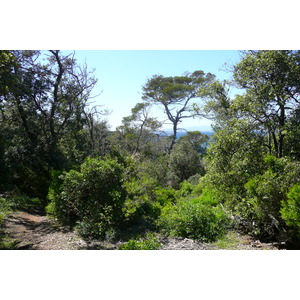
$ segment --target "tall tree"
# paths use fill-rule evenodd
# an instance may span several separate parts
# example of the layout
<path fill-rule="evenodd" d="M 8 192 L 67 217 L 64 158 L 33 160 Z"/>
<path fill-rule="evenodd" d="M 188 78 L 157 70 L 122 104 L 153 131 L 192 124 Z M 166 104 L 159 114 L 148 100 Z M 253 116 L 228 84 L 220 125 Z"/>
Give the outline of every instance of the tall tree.
<path fill-rule="evenodd" d="M 64 168 L 75 163 L 76 159 L 70 162 L 70 158 L 76 153 L 76 148 L 80 145 L 79 134 L 86 124 L 85 112 L 91 92 L 97 81 L 85 65 L 79 67 L 73 54 L 65 55 L 56 49 L 48 51 L 10 51 L 8 55 L 13 56 L 14 62 L 8 71 L 11 79 L 5 85 L 5 91 L 1 97 L 1 126 L 6 126 L 13 133 L 13 137 L 9 142 L 6 155 L 14 162 L 16 178 L 20 178 L 20 186 L 26 181 L 25 176 L 29 178 L 25 185 L 32 185 L 32 176 L 27 173 L 34 174 L 36 179 L 48 176 L 49 170 Z"/>
<path fill-rule="evenodd" d="M 250 51 L 245 54 L 243 58 L 234 68 L 234 78 L 239 87 L 246 89 L 246 93 L 236 99 L 235 106 L 242 111 L 244 117 L 247 116 L 260 125 L 268 137 L 268 145 L 270 154 L 274 154 L 279 158 L 285 155 L 284 151 L 284 147 L 286 132 L 286 127 L 289 120 L 294 114 L 295 110 L 299 110 L 300 106 L 300 55 L 299 51 L 285 51 Z M 298 119 L 298 125 L 300 124 Z"/>
<path fill-rule="evenodd" d="M 169 121 L 172 123 L 173 129 L 173 135 L 168 150 L 170 153 L 176 141 L 178 126 L 183 119 L 190 118 L 196 115 L 203 115 L 203 112 L 196 112 L 194 108 L 195 104 L 196 103 L 191 100 L 200 98 L 200 90 L 215 80 L 215 76 L 210 73 L 205 74 L 203 71 L 196 71 L 191 74 L 187 73 L 182 76 L 166 77 L 159 75 L 155 75 L 147 81 L 143 88 L 143 100 L 163 106 L 165 112 Z"/>
<path fill-rule="evenodd" d="M 233 73 L 237 86 L 244 89 L 244 94 L 235 97 L 231 100 L 225 85 L 216 82 L 205 91 L 209 97 L 206 108 L 210 112 L 212 112 L 216 123 L 215 129 L 216 133 L 212 136 L 206 160 L 206 171 L 205 184 L 216 190 L 219 200 L 223 201 L 230 210 L 240 218 L 247 231 L 270 237 L 281 231 L 282 222 L 280 214 L 280 207 L 286 201 L 289 188 L 299 181 L 299 162 L 295 161 L 299 158 L 299 130 L 300 120 L 299 115 L 300 93 L 300 53 L 296 51 L 248 51 L 243 53 L 241 61 L 234 66 Z"/>
<path fill-rule="evenodd" d="M 133 155 L 140 152 L 140 151 L 145 152 L 149 151 L 150 144 L 155 140 L 156 133 L 162 125 L 162 123 L 158 121 L 150 115 L 150 103 L 137 103 L 131 111 L 131 115 L 123 118 L 122 125 L 117 128 L 116 136 L 120 143 L 120 140 L 123 141 L 123 147 Z"/>
<path fill-rule="evenodd" d="M 109 115 L 109 110 L 103 109 L 99 106 L 94 106 L 89 109 L 84 109 L 84 114 L 86 125 L 85 132 L 87 133 L 86 138 L 88 147 L 86 149 L 86 155 L 93 156 L 97 156 L 107 154 L 108 148 L 108 143 L 107 139 L 109 135 L 109 127 L 107 121 L 102 119 L 103 116 Z"/>

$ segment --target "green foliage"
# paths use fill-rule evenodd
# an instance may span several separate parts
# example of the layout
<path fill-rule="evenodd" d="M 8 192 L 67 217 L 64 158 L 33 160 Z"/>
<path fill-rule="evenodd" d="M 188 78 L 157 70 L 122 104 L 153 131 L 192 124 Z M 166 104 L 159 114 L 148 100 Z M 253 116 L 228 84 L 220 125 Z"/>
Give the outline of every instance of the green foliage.
<path fill-rule="evenodd" d="M 298 108 L 299 96 L 297 92 L 299 89 L 299 75 L 300 71 L 299 62 L 299 52 L 285 50 L 273 51 L 260 50 L 262 51 L 249 51 L 243 58 L 234 68 L 234 78 L 237 84 L 242 88 L 247 89 L 245 94 L 237 98 L 235 102 L 236 107 L 244 117 L 251 119 L 253 123 L 255 123 L 265 132 L 267 137 L 266 144 L 269 149 L 269 153 L 274 155 L 279 158 L 289 154 L 290 150 L 285 147 L 286 141 L 285 137 L 287 132 L 286 124 L 290 122 L 291 117 Z"/>
<path fill-rule="evenodd" d="M 12 71 L 12 68 L 17 65 L 16 64 L 15 58 L 11 51 L 7 50 L 0 50 L 0 96 L 8 94 L 11 87 L 14 83 L 14 77 L 15 77 Z"/>
<path fill-rule="evenodd" d="M 160 243 L 154 234 L 149 233 L 147 234 L 146 234 L 145 238 L 141 238 L 139 235 L 136 239 L 132 239 L 130 240 L 126 243 L 120 246 L 119 245 L 119 250 L 157 250 L 159 249 L 161 245 Z"/>
<path fill-rule="evenodd" d="M 210 242 L 215 240 L 220 236 L 225 233 L 229 221 L 227 216 L 220 206 L 211 206 L 200 202 L 198 203 L 193 203 L 193 201 L 181 201 L 174 205 L 170 205 L 162 209 L 162 213 L 158 221 L 158 226 L 163 234 L 167 234 L 173 236 L 178 236 L 196 239 L 203 241 Z"/>
<path fill-rule="evenodd" d="M 150 112 L 149 111 L 150 107 L 150 103 L 137 103 L 135 107 L 131 111 L 131 115 L 122 119 L 122 125 L 116 128 L 116 132 L 114 134 L 111 138 L 112 141 L 117 139 L 119 141 L 116 141 L 122 151 L 127 151 L 130 155 L 141 154 L 148 154 L 152 152 L 152 141 L 155 140 L 156 136 L 155 132 L 157 132 L 161 126 L 160 122 L 150 116 Z"/>
<path fill-rule="evenodd" d="M 202 90 L 202 94 L 206 99 L 204 109 L 205 112 L 210 115 L 213 115 L 215 121 L 221 128 L 225 125 L 228 120 L 232 119 L 235 115 L 235 111 L 232 106 L 232 100 L 229 96 L 229 87 L 228 89 L 229 82 L 225 81 L 221 82 L 219 81 L 215 81 Z"/>
<path fill-rule="evenodd" d="M 17 51 L 0 50 L 0 191 L 14 190 L 6 200 L 0 198 L 0 223 L 10 209 L 44 208 L 47 193 L 49 202 L 46 210 L 61 222 L 75 227 L 82 236 L 112 239 L 118 236 L 119 231 L 137 226 L 153 229 L 157 223 L 163 233 L 195 238 L 206 241 L 212 241 L 227 228 L 228 219 L 222 208 L 230 211 L 237 225 L 242 225 L 243 229 L 260 236 L 272 236 L 293 231 L 299 235 L 300 222 L 299 203 L 300 160 L 299 101 L 300 52 L 284 50 L 276 51 L 249 51 L 244 53 L 240 62 L 234 66 L 233 75 L 236 84 L 246 91 L 230 100 L 227 82 L 218 82 L 212 74 L 199 71 L 181 76 L 167 77 L 157 75 L 148 80 L 143 88 L 143 99 L 148 103 L 139 103 L 131 110 L 131 115 L 123 118 L 122 125 L 114 132 L 109 132 L 106 122 L 97 118 L 101 113 L 95 108 L 87 109 L 89 97 L 97 81 L 85 67 L 79 67 L 74 58 L 64 56 L 58 51 Z M 190 132 L 177 140 L 177 130 L 182 119 L 202 115 L 201 106 L 206 113 L 215 118 L 214 134 L 210 139 L 199 132 Z M 150 116 L 150 104 L 157 104 L 162 107 L 173 126 L 173 136 L 160 136 L 157 132 L 162 124 Z M 125 248 L 143 248 L 148 240 L 139 239 L 128 242 Z M 196 99 L 205 99 L 204 106 L 197 103 Z M 109 154 L 106 158 L 85 158 Z"/>
<path fill-rule="evenodd" d="M 2 235 L 4 234 L 0 233 L 0 250 L 14 250 L 18 249 L 17 246 L 17 245 L 19 242 L 19 241 L 11 239 L 6 235 Z"/>
<path fill-rule="evenodd" d="M 63 190 L 64 173 L 62 171 L 56 170 L 52 170 L 51 173 L 51 185 L 50 185 L 47 198 L 48 198 L 48 204 L 45 209 L 48 215 L 52 216 L 56 216 L 63 219 L 63 215 L 59 215 L 61 214 L 61 210 L 59 208 L 59 197 Z"/>
<path fill-rule="evenodd" d="M 124 182 L 124 186 L 126 189 L 127 194 L 127 198 L 124 204 L 123 210 L 125 218 L 127 225 L 134 225 L 153 226 L 154 221 L 158 218 L 161 208 L 165 201 L 168 201 L 168 197 L 173 197 L 166 191 L 158 187 L 157 181 L 143 173 L 139 173 L 134 176 L 128 179 Z"/>
<path fill-rule="evenodd" d="M 124 204 L 123 211 L 125 219 L 125 226 L 140 226 L 145 228 L 149 228 L 153 227 L 154 222 L 160 214 L 161 206 L 158 202 L 152 201 L 145 195 L 140 197 L 134 196 L 133 199 L 128 198 Z"/>
<path fill-rule="evenodd" d="M 227 126 L 216 132 L 211 139 L 207 155 L 205 159 L 206 169 L 206 176 L 202 179 L 203 183 L 218 191 L 218 198 L 220 202 L 235 205 L 240 199 L 245 197 L 246 191 L 244 185 L 254 176 L 262 173 L 265 167 L 264 158 L 263 140 L 259 133 L 255 129 L 247 120 L 238 120 L 234 119 L 229 122 Z"/>
<path fill-rule="evenodd" d="M 8 148 L 5 154 L 5 163 L 7 171 L 7 186 L 14 186 L 14 188 L 19 190 L 19 193 L 28 195 L 30 197 L 35 197 L 45 199 L 47 195 L 50 182 L 50 178 L 49 171 L 46 164 L 44 166 L 41 157 L 32 157 L 33 153 L 28 154 L 20 152 L 14 147 L 8 147 Z"/>
<path fill-rule="evenodd" d="M 212 244 L 218 247 L 218 249 L 231 250 L 237 249 L 237 247 L 240 242 L 240 241 L 239 237 L 237 233 L 233 231 L 230 231 L 226 233 L 228 234 L 222 236 L 215 242 Z"/>
<path fill-rule="evenodd" d="M 186 142 L 190 144 L 195 151 L 202 156 L 205 155 L 206 151 L 206 145 L 209 138 L 206 134 L 203 134 L 199 131 L 189 131 L 183 136 L 182 136 L 179 138 L 177 143 L 182 143 Z"/>
<path fill-rule="evenodd" d="M 31 197 L 26 194 L 22 193 L 19 189 L 15 188 L 14 189 L 6 193 L 6 197 L 4 201 L 6 202 L 6 206 L 11 208 L 9 209 L 14 210 L 25 210 L 37 209 L 42 210 L 45 206 L 44 199 L 39 198 L 35 197 Z"/>
<path fill-rule="evenodd" d="M 168 148 L 168 153 L 170 153 L 175 143 L 177 135 L 177 128 L 182 119 L 186 118 L 190 118 L 199 113 L 194 111 L 195 104 L 190 100 L 201 97 L 200 90 L 215 80 L 215 76 L 210 73 L 205 74 L 203 71 L 196 71 L 191 74 L 186 73 L 182 76 L 166 77 L 159 75 L 155 75 L 147 81 L 143 88 L 143 100 L 147 101 L 150 103 L 158 104 L 162 106 L 168 118 L 173 126 L 173 134 L 171 142 Z"/>
<path fill-rule="evenodd" d="M 201 157 L 190 142 L 186 140 L 183 140 L 174 146 L 173 150 L 170 155 L 169 165 L 170 171 L 174 173 L 176 178 L 177 178 L 178 182 L 182 182 L 182 181 L 187 179 L 196 174 L 199 173 L 203 175 L 204 171 L 204 168 L 201 162 Z"/>
<path fill-rule="evenodd" d="M 44 203 L 43 199 L 30 197 L 24 194 L 21 194 L 13 196 L 12 197 L 10 200 L 14 209 L 25 210 L 33 208 L 39 209 L 43 209 L 44 205 Z"/>
<path fill-rule="evenodd" d="M 174 189 L 170 188 L 158 188 L 154 190 L 154 193 L 155 199 L 162 207 L 172 203 L 175 203 L 176 201 L 176 192 Z"/>
<path fill-rule="evenodd" d="M 209 206 L 217 206 L 219 202 L 218 201 L 218 194 L 217 190 L 207 187 L 205 187 L 202 191 L 202 192 L 199 198 L 199 202 Z"/>
<path fill-rule="evenodd" d="M 234 68 L 234 79 L 238 86 L 246 90 L 243 95 L 239 95 L 231 100 L 225 84 L 214 82 L 203 91 L 208 98 L 206 111 L 215 115 L 215 134 L 210 138 L 208 153 L 205 158 L 206 174 L 201 180 L 201 184 L 194 188 L 193 193 L 199 192 L 203 194 L 203 183 L 215 191 L 215 198 L 225 206 L 232 214 L 237 225 L 249 232 L 253 233 L 260 237 L 271 238 L 286 234 L 284 218 L 289 219 L 288 214 L 292 215 L 292 206 L 288 209 L 288 194 L 291 187 L 299 182 L 300 178 L 299 151 L 299 96 L 297 92 L 300 87 L 298 79 L 299 75 L 299 51 L 249 51 L 244 53 L 242 60 Z M 282 204 L 285 208 L 280 213 Z"/>
<path fill-rule="evenodd" d="M 2 223 L 4 218 L 5 218 L 7 214 L 11 211 L 11 206 L 9 202 L 5 199 L 1 197 L 0 198 L 0 227 Z"/>
<path fill-rule="evenodd" d="M 155 228 L 155 222 L 159 216 L 163 206 L 176 201 L 175 189 L 174 191 L 171 187 L 164 188 L 165 178 L 161 179 L 163 176 L 163 172 L 167 171 L 163 157 L 160 157 L 155 159 L 151 164 L 151 159 L 133 159 L 131 166 L 126 168 L 126 179 L 124 182 L 124 187 L 127 193 L 127 197 L 123 207 L 123 211 L 125 218 L 125 222 L 126 226 L 135 226 L 147 228 Z"/>
<path fill-rule="evenodd" d="M 177 192 L 176 194 L 180 197 L 186 197 L 190 195 L 193 191 L 195 187 L 196 186 L 191 183 L 185 180 L 186 181 L 184 181 L 180 184 L 180 188 Z"/>
<path fill-rule="evenodd" d="M 1 197 L 0 198 L 0 250 L 8 250 L 15 249 L 16 247 L 17 241 L 10 239 L 5 232 L 2 231 L 2 225 L 5 218 L 8 214 L 12 212 L 13 209 L 12 204 L 8 200 Z"/>
<path fill-rule="evenodd" d="M 298 162 L 294 162 L 287 158 L 281 158 L 279 159 L 268 155 L 265 160 L 268 168 L 262 175 L 258 175 L 252 178 L 245 184 L 246 194 L 243 207 L 241 204 L 235 208 L 238 211 L 243 210 L 244 217 L 250 219 L 253 229 L 252 229 L 256 234 L 273 236 L 283 231 L 283 223 L 281 219 L 280 211 L 282 203 L 287 203 L 288 194 L 291 187 L 297 183 L 300 179 L 300 165 Z M 289 210 L 283 210 L 286 212 Z"/>
<path fill-rule="evenodd" d="M 61 222 L 74 226 L 77 222 L 77 228 L 83 235 L 87 236 L 104 237 L 106 231 L 112 228 L 118 229 L 121 226 L 123 217 L 122 212 L 122 207 L 126 197 L 126 192 L 123 187 L 124 167 L 115 160 L 109 159 L 105 159 L 87 158 L 81 166 L 80 171 L 71 170 L 63 175 L 63 182 L 61 188 L 59 183 L 53 185 L 48 198 L 52 199 L 51 204 L 47 209 L 52 211 Z"/>
<path fill-rule="evenodd" d="M 291 113 L 291 114 L 289 119 L 285 126 L 285 136 L 284 153 L 288 153 L 288 156 L 296 160 L 300 161 L 300 110 L 298 109 Z"/>
<path fill-rule="evenodd" d="M 141 178 L 145 178 L 148 182 L 152 182 L 151 185 L 157 187 L 161 186 L 165 187 L 169 186 L 169 179 L 168 175 L 170 171 L 168 166 L 169 156 L 168 154 L 162 154 L 157 156 L 150 159 L 150 158 L 141 157 L 136 161 L 137 163 L 136 167 L 138 168 L 138 176 Z"/>
<path fill-rule="evenodd" d="M 282 207 L 280 211 L 282 217 L 288 226 L 289 226 L 295 230 L 298 236 L 300 236 L 300 183 L 293 185 L 290 189 L 287 195 L 287 199 L 288 200 L 282 201 Z"/>
<path fill-rule="evenodd" d="M 31 197 L 46 198 L 50 183 L 50 169 L 67 170 L 72 165 L 80 164 L 91 151 L 88 152 L 89 140 L 96 135 L 92 128 L 96 128 L 97 121 L 87 123 L 98 115 L 93 111 L 91 116 L 87 111 L 87 102 L 92 89 L 97 81 L 86 68 L 80 68 L 77 64 L 75 59 L 63 55 L 59 50 L 49 51 L 0 51 L 0 140 L 1 144 L 0 151 L 0 170 L 1 180 L 7 185 L 15 185 L 24 193 Z M 87 140 L 82 134 L 84 129 L 88 130 Z M 5 178 L 1 177 L 5 172 Z"/>

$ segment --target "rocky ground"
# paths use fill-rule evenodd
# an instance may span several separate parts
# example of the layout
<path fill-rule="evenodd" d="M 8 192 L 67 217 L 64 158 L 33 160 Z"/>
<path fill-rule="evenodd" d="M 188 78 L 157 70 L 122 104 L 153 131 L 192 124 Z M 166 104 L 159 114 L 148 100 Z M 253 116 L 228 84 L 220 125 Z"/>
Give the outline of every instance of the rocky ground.
<path fill-rule="evenodd" d="M 66 228 L 60 227 L 52 220 L 48 217 L 38 213 L 16 212 L 7 217 L 3 225 L 3 230 L 9 238 L 15 241 L 14 249 L 18 249 L 23 250 L 27 249 L 32 250 L 85 250 L 89 249 L 96 250 L 117 250 L 120 242 L 115 243 L 109 242 L 91 241 L 87 241 L 83 239 L 75 232 L 70 231 Z M 270 250 L 277 250 L 279 245 L 263 243 L 254 239 L 247 235 L 243 235 L 236 233 L 232 233 L 228 235 L 226 244 L 220 242 L 211 244 L 199 242 L 191 239 L 174 237 L 169 237 L 157 236 L 161 245 L 161 250 L 219 250 L 223 249 L 238 250 L 259 250 L 263 249 Z"/>

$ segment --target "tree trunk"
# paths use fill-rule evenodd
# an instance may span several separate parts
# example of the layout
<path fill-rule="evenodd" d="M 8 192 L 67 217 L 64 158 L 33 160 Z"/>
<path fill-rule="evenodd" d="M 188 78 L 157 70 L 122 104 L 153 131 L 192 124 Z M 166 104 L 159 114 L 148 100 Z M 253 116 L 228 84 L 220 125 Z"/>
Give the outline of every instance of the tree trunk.
<path fill-rule="evenodd" d="M 173 123 L 173 134 L 170 146 L 169 145 L 168 153 L 170 154 L 175 144 L 177 136 L 177 128 L 179 120 L 180 119 L 176 118 Z"/>

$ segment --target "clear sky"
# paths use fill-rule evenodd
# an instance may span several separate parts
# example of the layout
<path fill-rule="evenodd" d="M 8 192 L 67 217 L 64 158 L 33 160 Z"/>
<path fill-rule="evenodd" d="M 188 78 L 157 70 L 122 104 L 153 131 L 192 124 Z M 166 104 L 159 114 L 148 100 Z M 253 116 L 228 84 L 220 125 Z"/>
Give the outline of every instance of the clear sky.
<path fill-rule="evenodd" d="M 130 115 L 132 109 L 138 102 L 142 102 L 141 98 L 142 92 L 142 86 L 146 83 L 147 79 L 156 74 L 167 76 L 181 76 L 185 71 L 192 72 L 196 70 L 203 70 L 205 73 L 210 72 L 214 74 L 221 80 L 230 78 L 231 74 L 221 69 L 225 63 L 233 64 L 239 61 L 240 55 L 238 51 L 222 50 L 119 50 L 76 50 L 75 56 L 80 64 L 85 61 L 90 69 L 95 68 L 94 76 L 99 79 L 93 94 L 98 94 L 102 91 L 101 95 L 94 99 L 94 105 L 103 105 L 112 112 L 107 118 L 112 129 L 120 125 L 123 117 Z M 204 119 L 187 119 L 180 127 L 199 127 L 206 131 L 211 122 Z M 157 109 L 153 109 L 152 116 L 161 119 L 165 119 L 165 116 L 161 110 Z M 170 128 L 170 125 L 165 125 L 165 128 Z"/>

